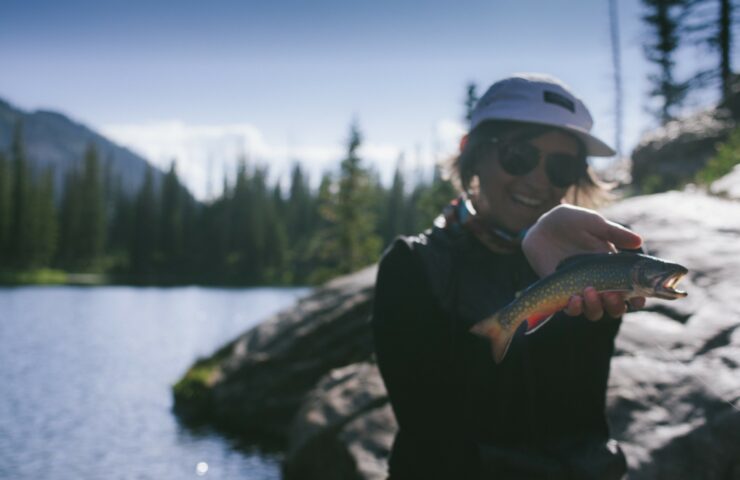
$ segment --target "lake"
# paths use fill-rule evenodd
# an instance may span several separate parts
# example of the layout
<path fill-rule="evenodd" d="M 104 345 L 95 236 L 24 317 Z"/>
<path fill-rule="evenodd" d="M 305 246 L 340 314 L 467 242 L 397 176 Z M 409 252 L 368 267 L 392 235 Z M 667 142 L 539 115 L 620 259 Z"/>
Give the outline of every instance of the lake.
<path fill-rule="evenodd" d="M 180 424 L 172 412 L 171 387 L 198 357 L 205 356 L 250 327 L 291 304 L 310 290 L 305 288 L 220 289 L 195 287 L 159 288 L 109 287 L 25 287 L 0 289 L 0 479 L 162 479 L 211 478 L 264 480 L 280 478 L 280 457 L 258 453 L 208 429 L 195 431 Z"/>

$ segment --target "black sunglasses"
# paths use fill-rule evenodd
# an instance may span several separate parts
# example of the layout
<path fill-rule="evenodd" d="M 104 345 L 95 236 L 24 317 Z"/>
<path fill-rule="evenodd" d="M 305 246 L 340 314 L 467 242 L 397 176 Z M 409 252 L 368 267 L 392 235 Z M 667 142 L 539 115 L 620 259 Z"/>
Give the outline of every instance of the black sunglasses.
<path fill-rule="evenodd" d="M 494 138 L 488 141 L 497 146 L 499 161 L 504 171 L 509 175 L 518 176 L 526 175 L 535 169 L 539 163 L 541 156 L 540 150 L 530 143 L 522 141 L 507 143 Z M 552 153 L 545 156 L 545 171 L 550 182 L 554 187 L 566 188 L 575 184 L 585 174 L 587 166 L 585 157 L 562 153 Z"/>

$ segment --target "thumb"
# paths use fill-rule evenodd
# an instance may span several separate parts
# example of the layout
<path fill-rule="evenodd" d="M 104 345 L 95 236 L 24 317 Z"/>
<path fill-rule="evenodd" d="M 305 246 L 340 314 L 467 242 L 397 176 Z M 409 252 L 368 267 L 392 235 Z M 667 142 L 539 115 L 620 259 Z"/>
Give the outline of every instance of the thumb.
<path fill-rule="evenodd" d="M 636 233 L 620 225 L 610 221 L 607 221 L 605 227 L 606 227 L 603 238 L 613 244 L 618 248 L 627 249 L 638 249 L 642 244 L 642 237 Z"/>

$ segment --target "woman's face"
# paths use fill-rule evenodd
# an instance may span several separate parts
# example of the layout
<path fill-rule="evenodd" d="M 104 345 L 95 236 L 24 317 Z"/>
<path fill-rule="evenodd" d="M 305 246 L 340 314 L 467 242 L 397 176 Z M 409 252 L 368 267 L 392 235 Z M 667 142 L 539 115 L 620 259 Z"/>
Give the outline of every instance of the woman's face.
<path fill-rule="evenodd" d="M 490 221 L 512 232 L 517 232 L 532 225 L 541 215 L 561 203 L 568 189 L 552 185 L 546 173 L 544 158 L 551 153 L 561 153 L 578 156 L 579 148 L 577 141 L 569 135 L 556 131 L 550 131 L 537 137 L 522 141 L 528 142 L 540 151 L 539 164 L 530 172 L 520 176 L 511 175 L 504 171 L 498 158 L 498 149 L 493 145 L 484 148 L 477 162 L 477 171 L 479 179 L 479 192 L 475 202 L 478 213 Z"/>

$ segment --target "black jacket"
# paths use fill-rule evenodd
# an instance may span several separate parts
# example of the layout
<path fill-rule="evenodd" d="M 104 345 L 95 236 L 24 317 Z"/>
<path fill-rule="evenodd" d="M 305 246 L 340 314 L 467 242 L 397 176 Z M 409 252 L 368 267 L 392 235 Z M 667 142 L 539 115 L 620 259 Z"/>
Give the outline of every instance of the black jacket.
<path fill-rule="evenodd" d="M 609 434 L 605 416 L 605 399 L 610 360 L 621 320 L 607 317 L 597 322 L 559 314 L 531 336 L 518 331 L 504 360 L 499 366 L 493 362 L 488 341 L 468 332 L 469 327 L 510 302 L 519 291 L 538 279 L 521 253 L 508 255 L 492 253 L 465 230 L 433 230 L 421 236 L 398 238 L 381 259 L 376 286 L 373 323 L 377 359 L 399 426 L 390 459 L 390 478 L 603 478 L 614 469 L 609 478 L 620 478 L 625 468 L 624 455 L 607 449 Z"/>

